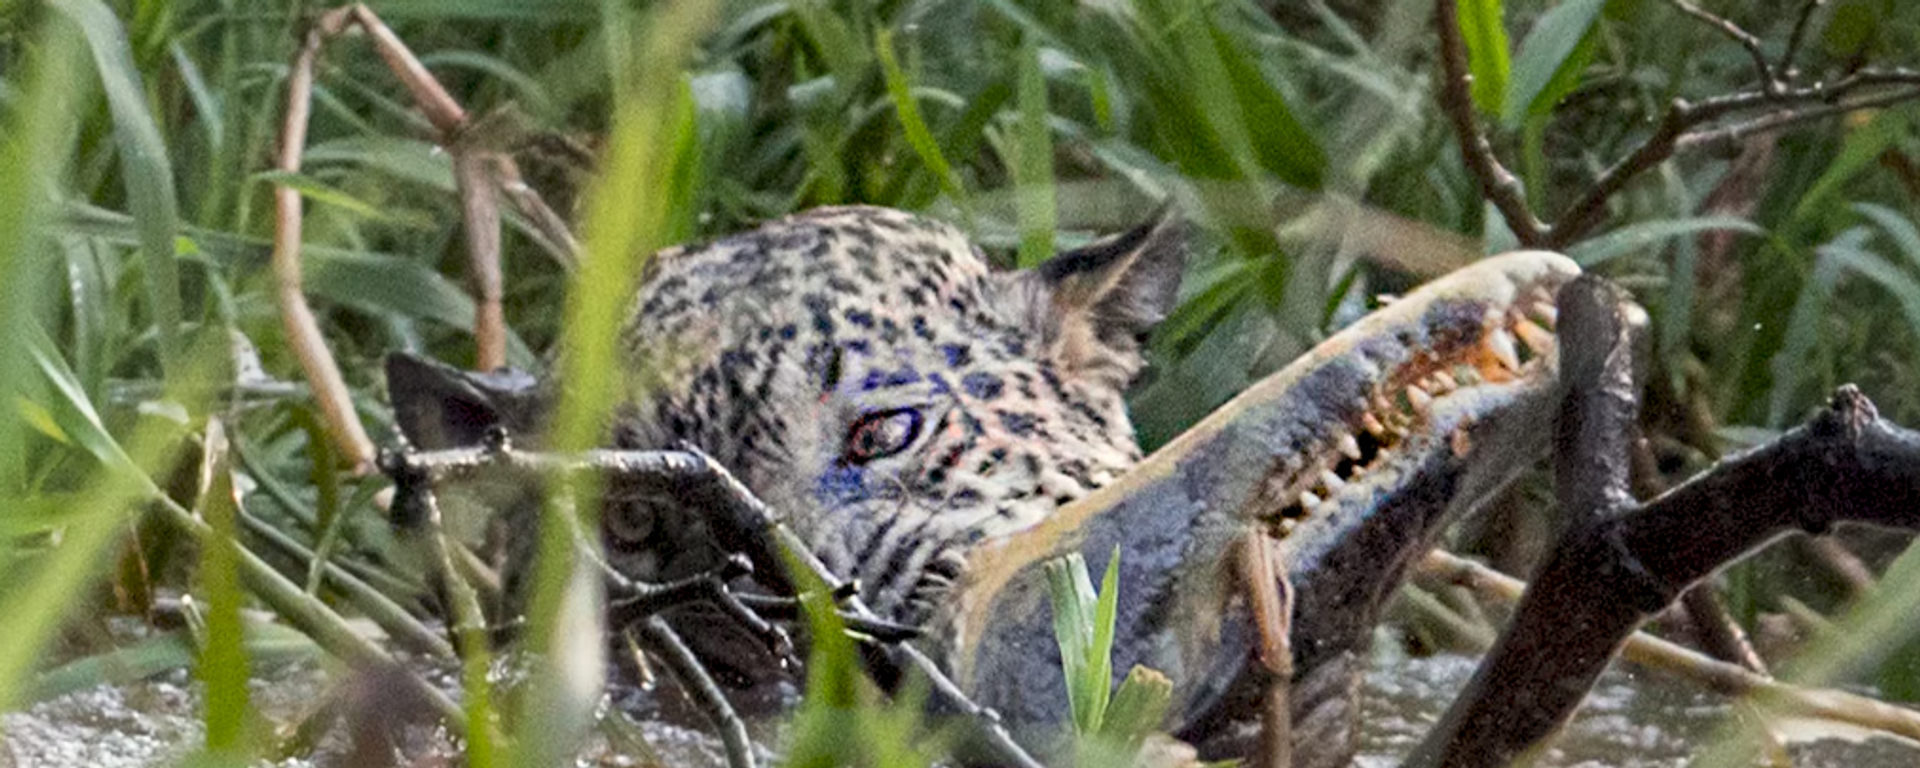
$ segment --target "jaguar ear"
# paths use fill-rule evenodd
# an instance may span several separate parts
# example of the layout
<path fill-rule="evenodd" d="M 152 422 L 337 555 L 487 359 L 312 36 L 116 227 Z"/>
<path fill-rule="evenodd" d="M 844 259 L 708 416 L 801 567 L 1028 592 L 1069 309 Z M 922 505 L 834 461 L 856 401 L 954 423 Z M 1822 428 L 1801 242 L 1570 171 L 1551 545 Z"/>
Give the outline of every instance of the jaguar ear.
<path fill-rule="evenodd" d="M 1058 255 L 1037 266 L 1011 275 L 1018 309 L 1041 334 L 1047 355 L 1057 367 L 1078 377 L 1106 381 L 1117 389 L 1126 387 L 1144 365 L 1140 352 L 1148 332 L 1172 310 L 1186 261 L 1189 232 L 1186 222 L 1170 212 L 1163 212 L 1152 221 L 1128 231 Z"/>
<path fill-rule="evenodd" d="M 398 426 L 412 448 L 420 450 L 435 450 L 480 444 L 487 430 L 498 425 L 517 438 L 538 431 L 544 412 L 542 390 L 532 375 L 506 368 L 484 373 L 469 372 L 409 354 L 396 352 L 386 356 L 385 365 L 389 396 Z"/>

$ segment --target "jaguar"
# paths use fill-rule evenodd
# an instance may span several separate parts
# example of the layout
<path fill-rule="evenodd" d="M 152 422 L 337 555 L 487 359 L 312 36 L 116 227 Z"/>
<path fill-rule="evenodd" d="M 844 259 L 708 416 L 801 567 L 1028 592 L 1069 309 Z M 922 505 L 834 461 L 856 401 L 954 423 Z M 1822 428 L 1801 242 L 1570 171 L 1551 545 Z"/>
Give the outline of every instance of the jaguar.
<path fill-rule="evenodd" d="M 858 583 L 862 599 L 885 618 L 926 629 L 923 643 L 979 701 L 999 709 L 1025 738 L 1067 713 L 1040 563 L 1076 550 L 1096 565 L 1121 552 L 1121 606 L 1114 669 L 1140 664 L 1164 671 L 1176 684 L 1168 728 L 1214 753 L 1244 749 L 1244 723 L 1266 678 L 1272 616 L 1262 613 L 1262 579 L 1292 584 L 1296 742 L 1315 741 L 1331 756 L 1353 740 L 1355 662 L 1384 596 L 1443 521 L 1480 502 L 1538 452 L 1542 408 L 1555 373 L 1552 290 L 1579 272 L 1565 257 L 1536 251 L 1491 258 L 1406 296 L 1339 333 L 1143 461 L 1123 395 L 1142 369 L 1145 338 L 1173 306 L 1188 253 L 1188 227 L 1168 215 L 1021 270 L 999 270 L 955 227 L 906 212 L 859 206 L 811 210 L 710 242 L 672 248 L 651 257 L 620 340 L 632 387 L 611 425 L 615 447 L 644 450 L 686 443 L 701 447 L 774 508 L 829 569 Z M 403 356 L 389 360 L 390 389 L 400 427 L 419 448 L 471 444 L 493 425 L 534 433 L 557 384 L 506 372 L 464 373 Z M 610 561 L 643 579 L 691 573 L 723 556 L 692 516 L 638 504 L 610 508 L 605 525 Z"/>

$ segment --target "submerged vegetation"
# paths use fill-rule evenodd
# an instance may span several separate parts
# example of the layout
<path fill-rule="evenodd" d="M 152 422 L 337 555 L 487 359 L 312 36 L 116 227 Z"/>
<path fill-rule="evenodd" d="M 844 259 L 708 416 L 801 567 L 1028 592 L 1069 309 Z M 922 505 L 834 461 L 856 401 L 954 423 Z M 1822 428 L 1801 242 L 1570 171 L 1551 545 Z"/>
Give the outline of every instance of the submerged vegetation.
<path fill-rule="evenodd" d="M 967 2 L 395 0 L 373 8 L 467 111 L 460 147 L 517 160 L 526 183 L 578 228 L 582 257 L 538 221 L 510 207 L 501 246 L 506 361 L 527 369 L 557 358 L 583 386 L 569 391 L 550 444 L 588 447 L 615 396 L 611 346 L 638 265 L 658 246 L 725 233 L 811 206 L 860 202 L 924 211 L 956 223 L 1012 266 L 1140 221 L 1169 199 L 1197 219 L 1205 246 L 1131 403 L 1145 444 L 1158 445 L 1386 294 L 1518 244 L 1555 246 L 1626 287 L 1647 310 L 1644 491 L 1650 493 L 1795 422 L 1839 383 L 1857 382 L 1892 421 L 1920 425 L 1920 224 L 1920 8 L 1891 0 L 1714 3 L 1710 14 L 1679 0 L 1468 0 L 1456 8 L 1472 84 L 1450 114 L 1434 21 L 1430 0 Z M 464 365 L 487 358 L 474 321 L 489 310 L 466 289 L 468 239 L 455 156 L 364 34 L 340 36 L 317 53 L 304 164 L 276 171 L 292 65 L 321 8 L 298 2 L 50 0 L 0 4 L 0 328 L 0 617 L 0 710 L 102 683 L 189 667 L 202 686 L 206 762 L 300 755 L 339 708 L 316 705 L 309 724 L 258 721 L 248 675 L 280 659 L 333 655 L 366 670 L 403 654 L 446 662 L 465 651 L 460 698 L 409 677 L 397 686 L 464 736 L 469 765 L 555 765 L 590 727 L 614 729 L 562 668 L 497 696 L 483 630 L 465 622 L 451 644 L 436 624 L 466 603 L 428 575 L 475 559 L 395 534 L 382 511 L 389 482 L 338 439 L 282 323 L 272 256 L 281 187 L 306 201 L 301 284 L 350 394 L 344 409 L 381 444 L 394 435 L 380 374 L 381 354 L 399 348 Z M 1797 680 L 1866 683 L 1893 701 L 1920 701 L 1920 626 L 1910 622 L 1920 573 L 1901 538 L 1846 532 L 1792 542 L 1735 567 L 1705 596 Z M 808 701 L 790 729 L 794 765 L 900 765 L 927 760 L 917 707 L 883 705 L 825 610 L 815 614 Z M 1556 525 L 1537 483 L 1524 483 L 1490 520 L 1462 526 L 1448 542 L 1522 574 Z M 597 676 L 600 656 L 547 645 L 577 626 L 563 567 L 542 565 L 525 638 Z M 1676 120 L 1734 93 L 1760 93 L 1746 110 L 1696 124 L 1631 175 L 1609 173 Z M 1444 613 L 1406 624 L 1425 643 L 1476 612 L 1431 583 L 1406 601 Z M 1086 732 L 1152 703 L 1090 691 L 1071 718 Z M 1105 678 L 1093 619 L 1062 638 Z M 1461 154 L 1460 117 L 1487 134 L 1491 155 Z M 1476 161 L 1501 159 L 1513 183 L 1483 184 Z M 551 525 L 543 564 L 569 558 L 565 531 Z"/>

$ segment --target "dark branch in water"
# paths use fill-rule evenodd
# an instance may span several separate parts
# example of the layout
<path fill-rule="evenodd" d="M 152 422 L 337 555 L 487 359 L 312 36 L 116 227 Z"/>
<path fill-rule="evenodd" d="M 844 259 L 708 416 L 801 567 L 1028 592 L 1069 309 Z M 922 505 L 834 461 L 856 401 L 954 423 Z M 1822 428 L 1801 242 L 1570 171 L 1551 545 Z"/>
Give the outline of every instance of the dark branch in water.
<path fill-rule="evenodd" d="M 430 517 L 433 485 L 446 480 L 524 474 L 550 476 L 590 472 L 638 491 L 663 494 L 703 514 L 722 544 L 737 554 L 719 569 L 668 584 L 648 584 L 628 578 L 596 556 L 588 558 L 606 576 L 615 627 L 634 627 L 642 643 L 667 666 L 713 721 L 727 747 L 730 766 L 748 768 L 754 764 L 745 729 L 710 674 L 659 613 L 670 607 L 698 602 L 715 605 L 783 657 L 792 655 L 785 633 L 770 620 L 792 621 L 803 616 L 785 563 L 802 566 L 831 591 L 848 631 L 879 648 L 896 669 L 915 669 L 930 681 L 934 707 L 966 717 L 994 763 L 1024 768 L 1043 767 L 1010 737 L 996 713 L 971 701 L 926 655 L 909 642 L 920 634 L 916 629 L 887 621 L 867 609 L 852 586 L 831 572 L 792 532 L 777 522 L 769 508 L 719 464 L 693 446 L 667 451 L 594 450 L 572 455 L 513 450 L 505 434 L 496 430 L 483 447 L 425 452 L 394 451 L 383 454 L 379 466 L 395 481 L 394 519 L 402 524 Z M 734 590 L 731 583 L 746 575 L 783 595 L 757 595 Z"/>
<path fill-rule="evenodd" d="M 1502 767 L 1562 726 L 1634 629 L 1712 572 L 1793 530 L 1821 533 L 1844 521 L 1920 530 L 1920 434 L 1881 419 L 1871 402 L 1850 384 L 1837 390 L 1827 407 L 1802 426 L 1765 445 L 1727 459 L 1656 499 L 1606 514 L 1577 519 L 1539 569 L 1508 630 L 1451 709 L 1406 764 L 1410 766 Z M 1586 386 L 1571 372 L 1568 402 L 1561 414 L 1580 423 L 1560 426 L 1556 448 L 1561 480 L 1615 483 L 1611 459 L 1591 454 L 1615 450 L 1619 435 L 1629 434 L 1635 414 L 1614 397 L 1597 394 L 1612 385 Z M 1611 313 L 1591 313 L 1576 307 L 1601 293 L 1572 287 L 1562 298 L 1563 353 L 1575 372 L 1592 359 L 1608 358 L 1601 375 L 1611 382 L 1622 373 L 1602 351 L 1622 341 L 1605 330 Z M 1612 492 L 1562 487 L 1562 504 L 1585 504 Z"/>
<path fill-rule="evenodd" d="M 638 621 L 635 628 L 641 642 L 669 671 L 708 717 L 725 746 L 729 765 L 733 768 L 753 768 L 756 764 L 746 727 L 703 664 L 665 620 L 656 614 Z"/>
<path fill-rule="evenodd" d="M 1565 390 L 1556 422 L 1555 445 L 1574 448 L 1555 452 L 1555 483 L 1563 516 L 1577 525 L 1606 517 L 1630 506 L 1630 450 L 1639 403 L 1634 371 L 1634 326 L 1639 325 L 1628 314 L 1644 315 L 1627 302 L 1627 296 L 1603 278 L 1587 273 L 1562 288 L 1558 296 L 1561 342 L 1561 379 Z"/>

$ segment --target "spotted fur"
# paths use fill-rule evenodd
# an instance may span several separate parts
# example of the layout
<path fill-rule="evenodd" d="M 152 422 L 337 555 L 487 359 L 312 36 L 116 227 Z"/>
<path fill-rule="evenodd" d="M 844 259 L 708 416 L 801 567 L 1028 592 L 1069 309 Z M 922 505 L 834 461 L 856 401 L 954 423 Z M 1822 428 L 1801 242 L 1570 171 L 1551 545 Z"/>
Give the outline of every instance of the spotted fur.
<path fill-rule="evenodd" d="M 622 336 L 626 367 L 636 375 L 613 434 L 619 447 L 650 450 L 687 442 L 705 449 L 770 504 L 839 576 L 858 579 L 869 604 L 894 620 L 919 623 L 960 573 L 970 544 L 1030 527 L 1065 504 L 1112 480 L 1141 458 L 1121 395 L 1141 367 L 1140 342 L 1172 303 L 1184 260 L 1183 231 L 1164 219 L 1020 271 L 994 271 L 978 249 L 949 225 L 891 209 L 844 207 L 809 211 L 715 242 L 671 248 L 653 257 Z M 495 423 L 516 434 L 537 433 L 550 385 L 533 387 L 523 375 L 464 373 L 398 354 L 388 362 L 389 387 L 403 432 L 420 449 L 476 444 Z M 660 582 L 714 568 L 726 554 L 695 513 L 613 487 L 604 520 L 609 560 L 632 577 Z M 527 498 L 495 501 L 523 532 L 533 490 L 519 489 Z M 525 560 L 534 537 L 519 535 L 508 543 L 509 561 Z M 509 586 L 521 571 L 508 563 Z"/>
<path fill-rule="evenodd" d="M 898 620 L 915 621 L 959 573 L 968 544 L 1031 526 L 1062 505 L 1110 481 L 1140 458 L 1121 392 L 1141 367 L 1139 339 L 1169 308 L 1183 261 L 1180 233 L 1161 222 L 1056 258 L 1033 270 L 995 273 L 977 248 L 951 226 L 895 210 L 847 206 L 811 211 L 712 243 L 675 248 L 655 255 L 622 340 L 632 370 L 648 372 L 616 439 L 627 447 L 659 447 L 683 440 L 703 447 L 772 505 L 835 572 L 859 580 L 869 604 Z"/>

